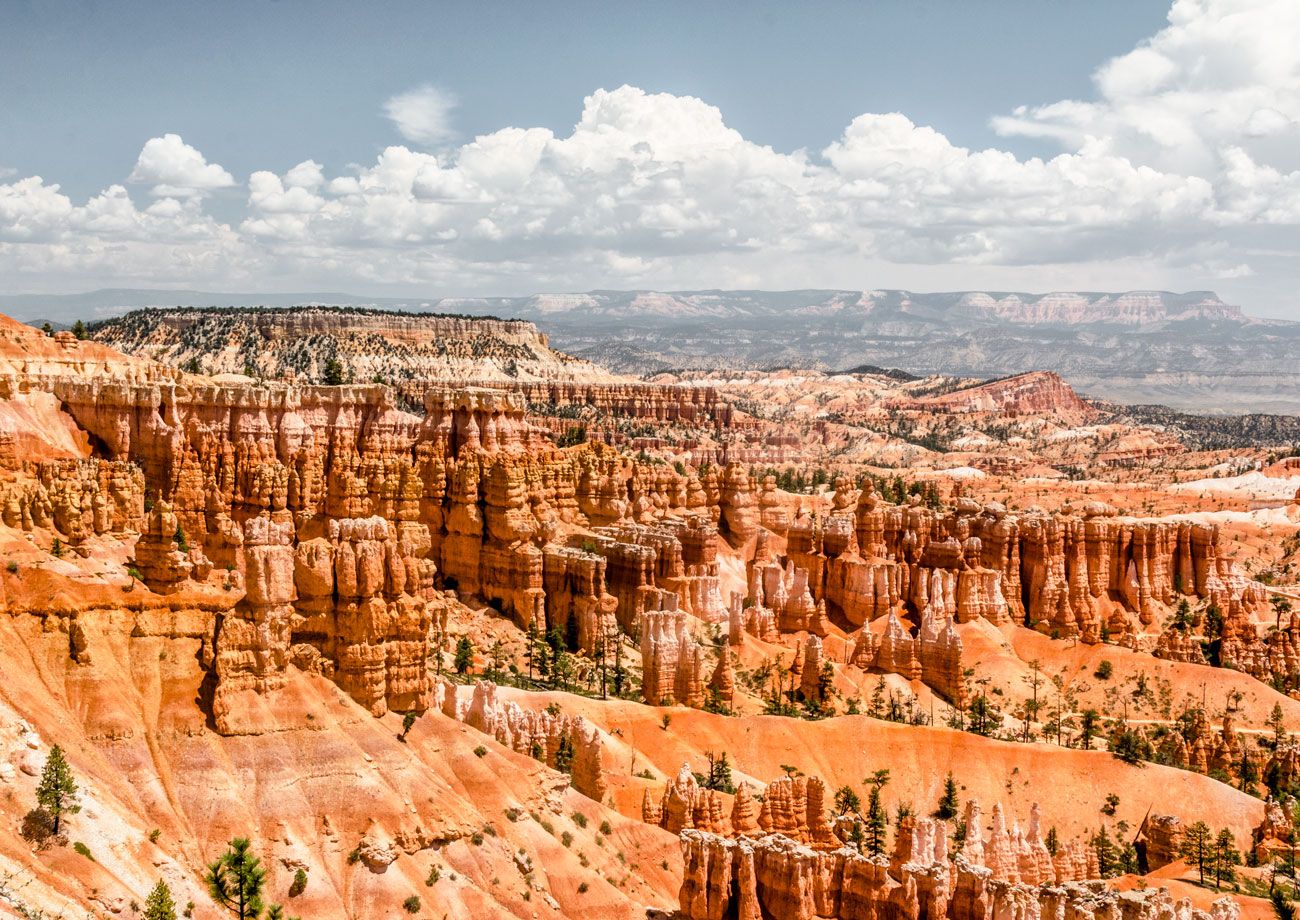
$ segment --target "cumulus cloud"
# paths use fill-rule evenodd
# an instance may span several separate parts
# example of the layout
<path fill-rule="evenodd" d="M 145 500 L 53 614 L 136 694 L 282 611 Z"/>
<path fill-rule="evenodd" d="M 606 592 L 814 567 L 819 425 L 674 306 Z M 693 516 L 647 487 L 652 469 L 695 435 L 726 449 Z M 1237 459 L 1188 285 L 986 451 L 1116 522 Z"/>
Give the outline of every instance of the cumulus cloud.
<path fill-rule="evenodd" d="M 782 152 L 751 141 L 727 124 L 721 110 L 698 98 L 620 87 L 588 95 L 570 131 L 508 126 L 458 145 L 450 144 L 450 96 L 428 86 L 391 98 L 384 109 L 410 144 L 388 146 L 370 163 L 335 171 L 309 159 L 284 172 L 257 170 L 249 176 L 243 214 L 229 227 L 204 213 L 204 195 L 233 184 L 231 175 L 174 134 L 148 141 L 131 175 L 158 199 L 142 211 L 118 185 L 79 205 L 38 176 L 0 183 L 0 273 L 29 275 L 66 262 L 68 273 L 115 265 L 127 273 L 152 267 L 170 282 L 229 286 L 237 277 L 276 286 L 395 284 L 488 293 L 596 287 L 880 285 L 1022 288 L 1202 287 L 1251 281 L 1254 291 L 1285 256 L 1260 253 L 1260 232 L 1278 253 L 1300 243 L 1299 81 L 1292 48 L 1300 43 L 1300 14 L 1279 3 L 1271 19 L 1240 0 L 1177 0 L 1168 27 L 1132 51 L 1097 68 L 1095 98 L 1028 106 L 994 122 L 1004 134 L 1054 138 L 1062 147 L 1057 156 L 1022 158 L 1005 149 L 970 150 L 901 113 L 863 113 L 823 150 Z M 1279 299 L 1295 285 L 1290 274 L 1276 283 Z"/>
<path fill-rule="evenodd" d="M 160 138 L 151 138 L 143 147 L 128 181 L 153 185 L 152 194 L 161 197 L 201 197 L 215 190 L 235 185 L 235 180 L 225 169 L 214 163 L 210 164 L 198 150 L 184 142 L 179 135 L 169 133 Z"/>
<path fill-rule="evenodd" d="M 1112 152 L 1158 168 L 1205 174 L 1216 169 L 1224 145 L 1241 146 L 1250 155 L 1276 168 L 1295 170 L 1300 164 L 1300 57 L 1294 52 L 1300 35 L 1300 5 L 1291 0 L 1175 0 L 1168 14 L 1169 25 L 1131 51 L 1101 64 L 1092 77 L 1098 96 L 1093 100 L 1064 100 L 1036 106 L 1025 106 L 991 121 L 1002 134 L 1053 137 L 1073 151 L 1102 138 Z"/>
<path fill-rule="evenodd" d="M 457 105 L 456 97 L 445 89 L 426 84 L 393 96 L 383 104 L 383 115 L 393 122 L 398 131 L 406 140 L 423 145 L 434 145 L 448 140 L 455 135 L 451 126 L 451 113 Z"/>

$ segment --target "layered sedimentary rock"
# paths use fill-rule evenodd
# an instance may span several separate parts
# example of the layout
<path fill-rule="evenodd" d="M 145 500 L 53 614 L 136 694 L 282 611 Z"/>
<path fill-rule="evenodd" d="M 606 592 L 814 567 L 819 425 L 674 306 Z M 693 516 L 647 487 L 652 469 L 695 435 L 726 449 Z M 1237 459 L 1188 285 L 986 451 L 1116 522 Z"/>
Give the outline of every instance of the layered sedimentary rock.
<path fill-rule="evenodd" d="M 878 917 L 984 920 L 991 917 L 1085 917 L 1133 920 L 1236 920 L 1240 907 L 1228 897 L 1215 902 L 1210 913 L 1196 910 L 1187 899 L 1175 902 L 1166 889 L 1120 892 L 1108 890 L 1103 882 L 1037 886 L 994 879 L 990 870 L 963 859 L 910 862 L 899 867 L 899 880 L 890 879 L 890 859 L 860 855 L 848 849 L 818 852 L 781 835 L 729 839 L 697 830 L 683 830 L 681 837 L 685 865 L 677 915 L 680 920 L 720 920 L 730 917 L 753 920 L 768 916 L 780 920 L 866 920 Z"/>
<path fill-rule="evenodd" d="M 980 618 L 999 625 L 1018 620 L 1055 635 L 1099 642 L 1104 629 L 1124 631 L 1151 624 L 1180 597 L 1204 598 L 1223 609 L 1226 623 L 1245 622 L 1265 607 L 1263 591 L 1236 571 L 1213 524 L 1117 518 L 1101 503 L 1089 503 L 1078 516 L 1012 515 L 994 502 L 984 507 L 968 499 L 957 501 L 953 511 L 932 511 L 915 500 L 903 506 L 883 504 L 869 487 L 861 492 L 855 505 L 824 517 L 806 516 L 788 523 L 786 560 L 758 558 L 754 566 L 765 571 L 794 566 L 814 602 L 824 601 L 831 620 L 851 629 L 892 613 L 916 616 L 927 610 L 963 623 Z M 1275 650 L 1263 644 L 1253 628 L 1244 628 L 1226 646 L 1249 671 L 1292 664 L 1294 641 L 1274 639 Z M 750 599 L 767 606 L 768 585 L 751 580 Z M 777 620 L 779 628 L 790 631 L 810 628 L 798 615 Z"/>
<path fill-rule="evenodd" d="M 663 608 L 662 592 L 675 594 L 680 609 L 706 622 L 721 622 L 728 616 L 720 593 L 717 554 L 717 528 L 707 516 L 697 513 L 686 513 L 681 516 L 660 521 L 653 525 L 622 523 L 595 528 L 595 537 L 583 540 L 590 550 L 607 558 L 608 588 L 616 598 L 618 620 L 628 632 L 632 630 L 643 611 Z"/>
<path fill-rule="evenodd" d="M 574 789 L 595 800 L 603 801 L 607 790 L 602 770 L 603 743 L 600 731 L 579 715 L 527 710 L 512 701 L 500 701 L 496 685 L 490 681 L 476 681 L 468 700 L 462 698 L 462 688 L 451 682 L 441 682 L 434 690 L 432 704 L 446 715 L 464 722 L 473 728 L 488 735 L 504 746 L 542 761 L 553 768 L 557 766 L 557 755 L 565 745 L 570 746 L 572 754 L 570 769 Z"/>
<path fill-rule="evenodd" d="M 143 365 L 130 375 L 24 377 L 21 386 L 44 385 L 84 434 L 95 457 L 25 466 L 0 496 L 0 511 L 12 527 L 51 528 L 73 549 L 89 534 L 140 532 L 131 564 L 154 593 L 177 595 L 209 581 L 237 595 L 232 611 L 210 624 L 209 643 L 219 729 L 253 730 L 233 714 L 240 694 L 274 692 L 289 662 L 332 678 L 373 712 L 427 707 L 428 626 L 439 610 L 433 596 L 444 586 L 482 596 L 521 625 L 562 631 L 573 648 L 592 653 L 608 639 L 617 613 L 632 630 L 641 611 L 679 608 L 712 623 L 726 620 L 717 564 L 718 520 L 733 538 L 751 533 L 749 479 L 740 468 L 685 476 L 668 467 L 638 463 L 598 444 L 559 452 L 525 421 L 522 398 L 502 390 L 429 388 L 421 416 L 398 409 L 386 387 L 219 386 L 201 378 L 165 374 Z M 557 543 L 560 524 L 595 529 L 594 536 L 566 547 Z M 693 671 L 676 692 L 697 701 L 702 681 Z"/>
<path fill-rule="evenodd" d="M 703 649 L 690 633 L 685 612 L 670 609 L 665 611 L 655 611 L 641 614 L 640 635 L 642 663 L 642 693 L 646 703 L 658 705 L 671 701 L 682 705 L 698 707 L 704 703 Z"/>
<path fill-rule="evenodd" d="M 451 385 L 492 387 L 520 393 L 528 403 L 553 408 L 589 407 L 597 412 L 615 416 L 644 419 L 666 423 L 711 424 L 724 428 L 732 423 L 734 411 L 715 387 L 653 384 L 635 381 L 593 382 L 548 379 L 540 380 L 467 378 L 445 381 Z"/>
<path fill-rule="evenodd" d="M 1143 848 L 1146 870 L 1153 871 L 1169 864 L 1180 858 L 1180 851 L 1184 830 L 1181 820 L 1178 816 L 1172 815 L 1149 814 L 1145 817 L 1141 826 L 1139 843 Z"/>
<path fill-rule="evenodd" d="M 687 764 L 683 764 L 678 773 L 666 786 L 661 798 L 656 802 L 649 788 L 645 790 L 641 817 L 648 823 L 656 824 L 675 834 L 688 829 L 699 829 L 726 836 L 730 833 L 731 825 L 722 796 L 715 790 L 702 788 Z"/>
<path fill-rule="evenodd" d="M 323 379 L 326 359 L 337 359 L 345 379 L 370 380 L 377 376 L 393 381 L 454 381 L 458 387 L 476 382 L 462 379 L 468 374 L 488 375 L 485 384 L 514 383 L 519 375 L 547 380 L 600 383 L 610 378 L 601 368 L 552 350 L 547 336 L 529 322 L 484 317 L 392 312 L 352 307 L 305 306 L 292 309 L 247 308 L 218 311 L 179 309 L 135 311 L 106 321 L 95 329 L 95 339 L 126 353 L 156 358 L 181 368 L 194 360 L 209 374 L 252 372 L 263 377 L 311 380 Z M 708 401 L 708 393 L 700 393 L 695 400 Z"/>
<path fill-rule="evenodd" d="M 139 467 L 129 462 L 92 459 L 33 461 L 21 460 L 11 465 L 17 477 L 0 487 L 0 517 L 7 527 L 24 530 L 51 528 L 63 534 L 70 546 L 76 547 L 89 535 L 137 533 L 143 529 L 144 477 Z"/>

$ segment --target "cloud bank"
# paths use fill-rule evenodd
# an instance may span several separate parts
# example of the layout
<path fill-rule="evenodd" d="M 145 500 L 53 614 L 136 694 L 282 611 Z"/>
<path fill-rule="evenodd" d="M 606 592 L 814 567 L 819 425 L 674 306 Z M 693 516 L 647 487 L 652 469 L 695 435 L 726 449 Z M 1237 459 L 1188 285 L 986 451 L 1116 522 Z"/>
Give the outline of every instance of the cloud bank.
<path fill-rule="evenodd" d="M 206 197 L 234 194 L 235 177 L 174 134 L 148 140 L 126 181 L 147 186 L 151 203 L 141 209 L 119 184 L 78 205 L 39 175 L 0 182 L 0 271 L 10 289 L 73 289 L 102 284 L 180 284 L 224 289 L 328 286 L 493 293 L 598 287 L 861 286 L 1051 288 L 1230 285 L 1290 263 L 1300 221 L 1300 8 L 1292 0 L 1176 0 L 1166 29 L 1094 72 L 1095 98 L 1026 106 L 991 120 L 998 133 L 1049 138 L 1062 149 L 1053 157 L 1021 159 L 1003 149 L 969 150 L 899 113 L 861 114 L 824 150 L 783 153 L 750 141 L 726 124 L 722 112 L 698 98 L 650 93 L 628 86 L 591 93 L 570 133 L 512 126 L 431 152 L 451 138 L 452 97 L 427 86 L 390 98 L 383 110 L 410 145 L 389 146 L 372 163 L 332 173 L 310 159 L 283 173 L 257 170 L 244 180 L 239 219 L 219 222 L 204 209 Z M 1270 282 L 1275 303 L 1285 306 L 1297 280 L 1293 271 Z"/>

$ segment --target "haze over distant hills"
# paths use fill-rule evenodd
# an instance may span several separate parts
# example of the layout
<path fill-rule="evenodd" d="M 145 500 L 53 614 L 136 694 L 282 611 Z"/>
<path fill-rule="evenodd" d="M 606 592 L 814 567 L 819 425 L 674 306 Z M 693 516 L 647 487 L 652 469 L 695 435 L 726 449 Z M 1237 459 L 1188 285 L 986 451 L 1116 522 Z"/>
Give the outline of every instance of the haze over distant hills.
<path fill-rule="evenodd" d="M 1039 369 L 1057 371 L 1084 394 L 1123 403 L 1159 403 L 1194 412 L 1300 412 L 1300 323 L 1252 318 L 1211 292 L 1050 293 L 978 292 L 920 293 L 893 290 L 711 291 L 668 292 L 614 291 L 485 298 L 370 298 L 338 293 L 220 294 L 191 291 L 103 290 L 81 295 L 2 296 L 0 311 L 24 319 L 60 322 L 105 317 L 141 307 L 334 304 L 522 318 L 536 322 L 556 347 L 623 373 L 651 373 L 668 368 L 807 367 L 831 371 L 868 363 L 916 372 L 993 377 Z"/>

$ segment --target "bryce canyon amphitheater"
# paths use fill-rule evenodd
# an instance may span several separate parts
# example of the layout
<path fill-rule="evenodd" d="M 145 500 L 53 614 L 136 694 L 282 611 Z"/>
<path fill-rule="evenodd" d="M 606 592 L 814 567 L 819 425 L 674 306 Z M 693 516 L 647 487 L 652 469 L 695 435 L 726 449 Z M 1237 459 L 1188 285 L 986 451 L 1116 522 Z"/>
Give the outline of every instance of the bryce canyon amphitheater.
<path fill-rule="evenodd" d="M 208 865 L 241 836 L 262 859 L 264 900 L 300 917 L 448 917 L 909 918 L 913 919 L 1264 917 L 1295 842 L 1291 792 L 1300 785 L 1300 620 L 1295 616 L 1300 470 L 1260 443 L 1213 451 L 1083 398 L 1050 372 L 998 380 L 781 371 L 623 377 L 554 350 L 530 323 L 324 310 L 312 314 L 182 315 L 107 321 L 80 337 L 0 322 L 0 586 L 0 898 L 21 916 L 131 917 L 160 878 L 191 917 L 225 916 L 208 891 Z M 66 757 L 79 804 L 53 833 L 39 791 L 54 746 Z M 274 340 L 264 365 L 246 367 L 230 335 Z"/>

